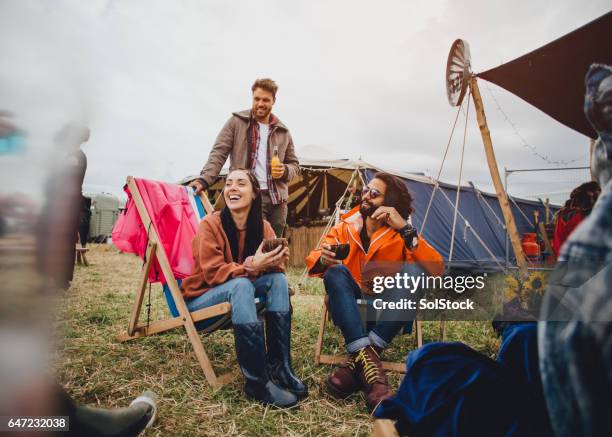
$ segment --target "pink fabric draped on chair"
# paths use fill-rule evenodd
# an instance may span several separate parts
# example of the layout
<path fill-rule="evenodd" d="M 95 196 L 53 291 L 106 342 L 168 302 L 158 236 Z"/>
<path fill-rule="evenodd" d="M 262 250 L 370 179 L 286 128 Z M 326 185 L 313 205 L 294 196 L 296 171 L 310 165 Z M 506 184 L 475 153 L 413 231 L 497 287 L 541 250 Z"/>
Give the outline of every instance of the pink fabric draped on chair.
<path fill-rule="evenodd" d="M 195 204 L 188 194 L 189 187 L 144 179 L 134 179 L 149 215 L 168 256 L 171 267 L 177 279 L 182 279 L 191 274 L 194 262 L 192 252 L 192 241 L 195 235 L 200 218 Z M 120 215 L 113 229 L 112 236 L 113 244 L 121 251 L 136 254 L 143 259 L 147 247 L 148 231 L 141 220 L 127 184 L 124 189 L 128 196 L 128 200 L 125 211 Z M 149 274 L 149 282 L 165 282 L 164 277 L 156 259 Z"/>

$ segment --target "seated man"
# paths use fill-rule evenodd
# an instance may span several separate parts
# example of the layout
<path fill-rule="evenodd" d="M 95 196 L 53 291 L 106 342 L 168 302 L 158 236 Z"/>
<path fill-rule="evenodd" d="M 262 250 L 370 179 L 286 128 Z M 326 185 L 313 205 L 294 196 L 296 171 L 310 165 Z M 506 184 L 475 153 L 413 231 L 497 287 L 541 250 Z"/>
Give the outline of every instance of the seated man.
<path fill-rule="evenodd" d="M 362 277 L 369 265 L 375 269 L 386 266 L 419 263 L 429 274 L 440 275 L 443 271 L 443 259 L 439 253 L 414 232 L 414 228 L 405 222 L 412 211 L 412 198 L 402 180 L 387 173 L 377 173 L 363 191 L 361 203 L 342 217 L 342 221 L 332 228 L 319 249 L 312 250 L 306 261 L 310 276 L 322 276 L 329 299 L 329 307 L 334 323 L 341 329 L 349 357 L 347 363 L 334 371 L 327 380 L 327 387 L 334 396 L 347 397 L 362 387 L 366 394 L 368 409 L 373 410 L 384 399 L 392 395 L 380 359 L 380 354 L 407 321 L 378 321 L 370 332 L 363 327 L 356 300 L 363 292 L 370 293 L 368 287 L 360 284 L 369 282 Z M 342 261 L 335 258 L 330 244 L 348 243 L 350 247 L 349 255 Z"/>

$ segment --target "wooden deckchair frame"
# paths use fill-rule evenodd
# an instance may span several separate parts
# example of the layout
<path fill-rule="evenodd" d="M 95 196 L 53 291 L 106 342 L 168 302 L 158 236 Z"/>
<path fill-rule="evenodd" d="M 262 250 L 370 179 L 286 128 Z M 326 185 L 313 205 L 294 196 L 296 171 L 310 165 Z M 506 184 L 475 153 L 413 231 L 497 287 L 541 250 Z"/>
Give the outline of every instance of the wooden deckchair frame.
<path fill-rule="evenodd" d="M 347 354 L 335 354 L 337 355 L 322 354 L 322 349 L 326 325 L 329 318 L 329 311 L 326 303 L 327 297 L 326 296 L 322 306 L 321 316 L 318 336 L 315 346 L 315 354 L 314 358 L 316 364 L 340 365 L 345 363 L 347 359 Z M 383 368 L 388 371 L 402 373 L 406 373 L 406 364 L 403 362 L 396 362 L 382 361 Z M 417 347 L 421 347 L 423 343 L 422 332 L 422 322 L 416 319 L 414 324 L 417 343 Z"/>
<path fill-rule="evenodd" d="M 395 427 L 394 421 L 387 419 L 375 419 L 372 434 L 373 437 L 400 437 Z"/>
<path fill-rule="evenodd" d="M 133 177 L 128 175 L 127 184 L 144 227 L 149 230 L 145 262 L 140 275 L 139 286 L 126 333 L 121 334 L 116 338 L 120 341 L 125 341 L 160 333 L 183 326 L 191 343 L 198 361 L 208 382 L 214 389 L 232 380 L 236 374 L 235 370 L 221 376 L 217 376 L 207 355 L 195 325 L 196 322 L 231 313 L 231 304 L 225 302 L 192 312 L 189 312 L 173 273 L 166 253 L 151 220 L 137 186 Z M 138 321 L 148 281 L 149 273 L 154 259 L 157 259 L 163 273 L 179 314 L 175 317 L 139 325 Z M 214 209 L 205 195 L 201 193 L 200 197 L 207 214 L 213 213 Z M 204 332 L 211 332 L 218 324 L 208 327 Z"/>

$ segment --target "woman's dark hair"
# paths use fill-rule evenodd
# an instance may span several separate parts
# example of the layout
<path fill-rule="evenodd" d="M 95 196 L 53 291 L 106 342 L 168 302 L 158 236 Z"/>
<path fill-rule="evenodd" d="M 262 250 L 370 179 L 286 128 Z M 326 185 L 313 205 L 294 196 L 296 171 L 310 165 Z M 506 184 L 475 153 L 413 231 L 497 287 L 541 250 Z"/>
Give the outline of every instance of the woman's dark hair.
<path fill-rule="evenodd" d="M 594 181 L 584 183 L 577 187 L 571 192 L 570 197 L 565 203 L 561 211 L 563 213 L 571 209 L 580 209 L 587 215 L 590 213 L 597 199 L 601 189 L 598 183 Z"/>
<path fill-rule="evenodd" d="M 255 197 L 251 205 L 247 219 L 247 223 L 245 244 L 241 260 L 239 259 L 238 236 L 237 228 L 232 216 L 230 210 L 226 205 L 221 212 L 221 220 L 223 229 L 229 240 L 232 257 L 235 262 L 242 262 L 249 256 L 254 255 L 263 239 L 263 231 L 262 200 L 260 186 L 254 175 L 250 171 L 240 168 L 230 171 L 228 177 L 235 171 L 239 170 L 246 173 L 252 186 Z"/>
<path fill-rule="evenodd" d="M 383 172 L 379 172 L 374 175 L 374 178 L 381 180 L 386 184 L 386 190 L 383 205 L 395 208 L 404 219 L 407 219 L 413 211 L 412 204 L 413 199 L 406 186 L 401 179 L 391 174 Z"/>

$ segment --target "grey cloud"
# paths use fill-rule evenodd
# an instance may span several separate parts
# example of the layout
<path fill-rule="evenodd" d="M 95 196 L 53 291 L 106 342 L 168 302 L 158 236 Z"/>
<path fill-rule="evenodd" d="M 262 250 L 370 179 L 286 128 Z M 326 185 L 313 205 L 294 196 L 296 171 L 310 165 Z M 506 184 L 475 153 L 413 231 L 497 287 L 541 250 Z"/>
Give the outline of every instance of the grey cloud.
<path fill-rule="evenodd" d="M 525 53 L 601 15 L 610 8 L 607 1 L 515 2 L 388 1 L 381 5 L 363 1 L 312 2 L 302 1 L 215 2 L 115 1 L 60 1 L 56 2 L 4 0 L 0 7 L 0 103 L 17 113 L 17 119 L 28 131 L 33 148 L 50 149 L 53 132 L 68 119 L 86 120 L 92 128 L 92 138 L 84 149 L 90 159 L 85 185 L 119 194 L 127 174 L 174 181 L 199 171 L 222 124 L 233 111 L 249 107 L 251 82 L 257 77 L 272 77 L 281 85 L 275 111 L 290 128 L 299 149 L 308 144 L 329 148 L 334 155 L 362 159 L 399 170 L 436 172 L 456 113 L 446 102 L 444 75 L 447 52 L 454 38 L 462 37 L 470 41 L 475 71 L 486 69 Z M 502 90 L 490 85 L 494 95 L 528 142 L 556 160 L 582 159 L 575 164 L 586 165 L 587 140 Z M 484 83 L 481 88 L 500 167 L 547 166 L 524 147 L 496 109 Z M 468 129 L 464 176 L 490 190 L 490 183 L 473 111 Z M 444 179 L 456 182 L 458 152 L 463 125 L 460 119 Z M 534 174 L 529 183 L 536 185 L 551 180 Z"/>

